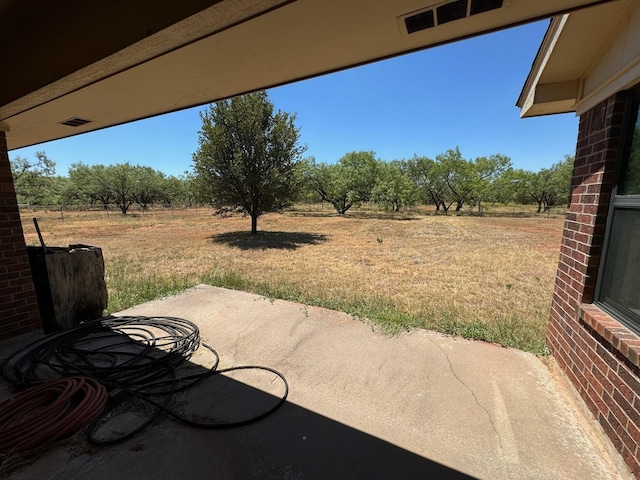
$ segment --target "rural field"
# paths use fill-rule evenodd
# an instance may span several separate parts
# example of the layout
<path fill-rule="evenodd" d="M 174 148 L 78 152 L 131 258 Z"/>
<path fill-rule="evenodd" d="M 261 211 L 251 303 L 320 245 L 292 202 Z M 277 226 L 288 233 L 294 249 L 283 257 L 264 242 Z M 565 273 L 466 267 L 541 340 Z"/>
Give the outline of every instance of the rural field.
<path fill-rule="evenodd" d="M 283 214 L 269 214 L 258 219 L 259 234 L 249 235 L 250 218 L 212 216 L 212 209 L 204 208 L 137 212 L 125 216 L 104 211 L 67 212 L 45 211 L 22 211 L 22 217 L 27 246 L 40 244 L 31 217 L 37 217 L 46 245 L 57 246 L 80 243 L 101 247 L 104 254 L 110 313 L 159 297 L 174 294 L 192 285 L 202 283 L 254 292 L 272 298 L 281 298 L 341 310 L 371 321 L 372 328 L 389 334 L 412 328 L 426 328 L 474 339 L 485 340 L 539 354 L 546 354 L 544 339 L 559 250 L 563 220 L 560 215 L 529 218 L 500 217 L 440 216 L 414 213 L 396 214 L 352 209 L 345 217 L 328 210 L 298 208 Z"/>

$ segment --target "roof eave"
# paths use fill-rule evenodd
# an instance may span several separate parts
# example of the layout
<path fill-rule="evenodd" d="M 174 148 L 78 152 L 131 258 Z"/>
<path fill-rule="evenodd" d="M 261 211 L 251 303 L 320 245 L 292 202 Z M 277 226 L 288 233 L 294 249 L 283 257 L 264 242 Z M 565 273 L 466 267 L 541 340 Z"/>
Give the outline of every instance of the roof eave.
<path fill-rule="evenodd" d="M 562 98 L 555 101 L 547 101 L 542 104 L 536 103 L 536 97 L 539 87 L 539 81 L 558 41 L 568 19 L 571 14 L 565 14 L 552 18 L 533 62 L 529 73 L 515 105 L 521 109 L 521 118 L 556 113 L 566 113 L 576 110 L 572 107 L 567 107 L 567 98 Z M 575 97 L 572 102 L 575 104 Z"/>

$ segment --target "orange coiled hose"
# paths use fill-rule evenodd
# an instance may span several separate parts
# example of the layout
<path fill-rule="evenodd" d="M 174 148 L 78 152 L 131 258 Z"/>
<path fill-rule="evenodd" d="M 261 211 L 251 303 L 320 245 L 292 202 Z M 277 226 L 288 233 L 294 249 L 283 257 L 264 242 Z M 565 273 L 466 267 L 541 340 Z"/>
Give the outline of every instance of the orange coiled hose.
<path fill-rule="evenodd" d="M 49 445 L 78 431 L 88 424 L 104 410 L 108 395 L 105 387 L 90 377 L 77 376 L 46 381 L 41 384 L 19 393 L 0 404 L 0 451 L 6 457 L 38 447 Z"/>

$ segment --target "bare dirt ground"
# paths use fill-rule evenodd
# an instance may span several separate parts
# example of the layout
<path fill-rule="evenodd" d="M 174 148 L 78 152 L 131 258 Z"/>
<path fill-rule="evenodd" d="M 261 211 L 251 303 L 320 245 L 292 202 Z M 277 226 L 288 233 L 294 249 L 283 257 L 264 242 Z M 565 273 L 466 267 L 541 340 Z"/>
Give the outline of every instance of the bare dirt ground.
<path fill-rule="evenodd" d="M 23 212 L 23 224 L 27 245 L 38 245 L 38 239 L 30 217 L 37 216 L 45 241 L 53 247 L 82 242 L 103 248 L 110 294 L 116 287 L 115 276 L 123 276 L 133 283 L 142 278 L 167 279 L 188 276 L 196 281 L 204 275 L 215 276 L 234 274 L 246 279 L 292 290 L 307 298 L 342 301 L 361 300 L 388 303 L 398 310 L 420 318 L 430 318 L 445 312 L 474 321 L 525 324 L 544 335 L 557 263 L 563 220 L 543 216 L 532 218 L 449 216 L 380 213 L 354 210 L 344 217 L 328 211 L 294 211 L 263 216 L 258 221 L 259 235 L 249 236 L 250 219 L 239 216 L 224 218 L 211 215 L 211 208 L 189 210 L 157 210 L 124 216 L 111 212 L 65 212 L 63 221 L 59 212 Z"/>

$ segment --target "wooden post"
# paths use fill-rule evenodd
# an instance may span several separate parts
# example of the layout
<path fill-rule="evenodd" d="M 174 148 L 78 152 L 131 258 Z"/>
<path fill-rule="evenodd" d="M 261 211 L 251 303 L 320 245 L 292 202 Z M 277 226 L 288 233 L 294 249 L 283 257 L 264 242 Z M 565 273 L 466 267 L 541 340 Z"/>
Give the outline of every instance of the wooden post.
<path fill-rule="evenodd" d="M 40 312 L 43 319 L 43 326 L 46 333 L 67 329 L 75 326 L 82 322 L 101 318 L 107 305 L 107 291 L 104 277 L 105 271 L 101 248 L 83 245 L 71 245 L 67 248 L 55 247 L 48 247 L 45 255 L 40 248 L 28 247 L 31 266 L 33 273 Z"/>

